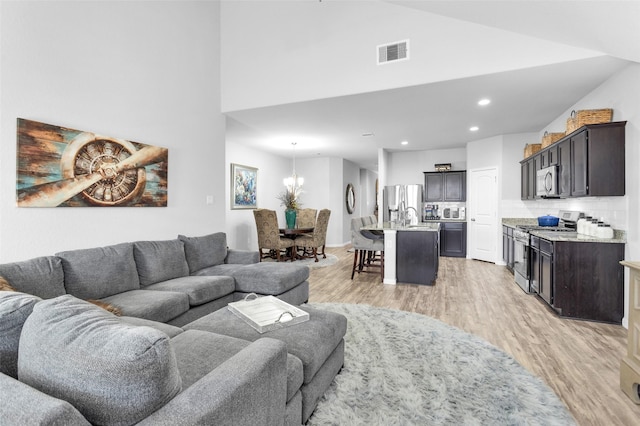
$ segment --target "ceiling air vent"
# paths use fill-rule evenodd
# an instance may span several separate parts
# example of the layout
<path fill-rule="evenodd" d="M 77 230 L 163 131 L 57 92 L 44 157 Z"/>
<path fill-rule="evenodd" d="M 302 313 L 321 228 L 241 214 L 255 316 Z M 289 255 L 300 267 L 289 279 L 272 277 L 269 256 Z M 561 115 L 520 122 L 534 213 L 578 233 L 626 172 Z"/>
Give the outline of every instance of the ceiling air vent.
<path fill-rule="evenodd" d="M 404 40 L 402 41 L 394 42 L 390 44 L 382 45 L 377 46 L 378 64 L 381 64 L 409 59 L 409 40 Z"/>

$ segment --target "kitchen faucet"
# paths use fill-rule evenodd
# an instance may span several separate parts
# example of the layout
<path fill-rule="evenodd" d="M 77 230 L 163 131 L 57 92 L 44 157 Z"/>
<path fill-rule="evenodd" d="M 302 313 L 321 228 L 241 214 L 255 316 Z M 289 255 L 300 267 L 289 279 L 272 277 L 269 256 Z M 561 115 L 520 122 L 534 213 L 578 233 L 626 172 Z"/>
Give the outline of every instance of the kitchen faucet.
<path fill-rule="evenodd" d="M 409 224 L 411 224 L 411 220 L 408 216 L 408 210 L 411 209 L 415 212 L 416 219 L 417 218 L 419 218 L 417 209 L 411 206 L 409 206 L 405 208 L 405 220 L 409 219 Z"/>
<path fill-rule="evenodd" d="M 398 218 L 401 226 L 403 227 L 409 224 L 411 224 L 411 220 L 409 217 L 409 209 L 412 209 L 415 213 L 416 217 L 418 217 L 418 214 L 417 209 L 411 206 L 406 206 L 406 202 L 404 200 L 400 202 L 398 212 L 399 217 Z"/>

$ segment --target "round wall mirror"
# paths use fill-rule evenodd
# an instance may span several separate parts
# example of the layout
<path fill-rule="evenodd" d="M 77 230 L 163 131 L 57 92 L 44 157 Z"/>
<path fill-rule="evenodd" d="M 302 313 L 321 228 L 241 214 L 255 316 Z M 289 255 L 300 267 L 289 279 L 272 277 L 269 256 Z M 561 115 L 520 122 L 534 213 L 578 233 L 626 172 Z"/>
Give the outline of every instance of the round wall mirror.
<path fill-rule="evenodd" d="M 355 195 L 354 188 L 352 184 L 348 184 L 346 190 L 346 194 L 345 198 L 346 202 L 346 207 L 349 214 L 353 214 L 355 207 Z"/>

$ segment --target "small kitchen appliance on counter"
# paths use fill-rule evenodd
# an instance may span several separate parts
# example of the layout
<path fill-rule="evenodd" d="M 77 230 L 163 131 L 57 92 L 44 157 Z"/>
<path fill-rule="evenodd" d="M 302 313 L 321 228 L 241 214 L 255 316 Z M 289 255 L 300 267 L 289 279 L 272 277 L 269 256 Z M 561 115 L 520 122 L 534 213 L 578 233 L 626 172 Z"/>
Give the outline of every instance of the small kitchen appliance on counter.
<path fill-rule="evenodd" d="M 435 220 L 439 220 L 440 218 L 439 213 L 438 215 L 439 206 L 436 204 L 425 204 L 424 209 L 424 215 L 423 219 L 424 221 Z"/>
<path fill-rule="evenodd" d="M 457 205 L 450 205 L 444 208 L 443 207 L 442 219 L 465 219 L 466 211 L 466 207 Z"/>

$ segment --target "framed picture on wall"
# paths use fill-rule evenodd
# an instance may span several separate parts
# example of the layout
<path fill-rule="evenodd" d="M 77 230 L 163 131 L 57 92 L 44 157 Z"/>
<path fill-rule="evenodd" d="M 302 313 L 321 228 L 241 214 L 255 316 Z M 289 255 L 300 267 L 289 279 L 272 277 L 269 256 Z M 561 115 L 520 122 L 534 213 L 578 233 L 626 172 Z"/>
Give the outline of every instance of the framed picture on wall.
<path fill-rule="evenodd" d="M 231 199 L 230 201 L 231 209 L 253 209 L 257 208 L 257 168 L 231 163 L 231 192 Z"/>
<path fill-rule="evenodd" d="M 18 207 L 167 207 L 168 149 L 80 130 L 18 118 L 17 123 L 17 172 L 16 195 Z"/>

